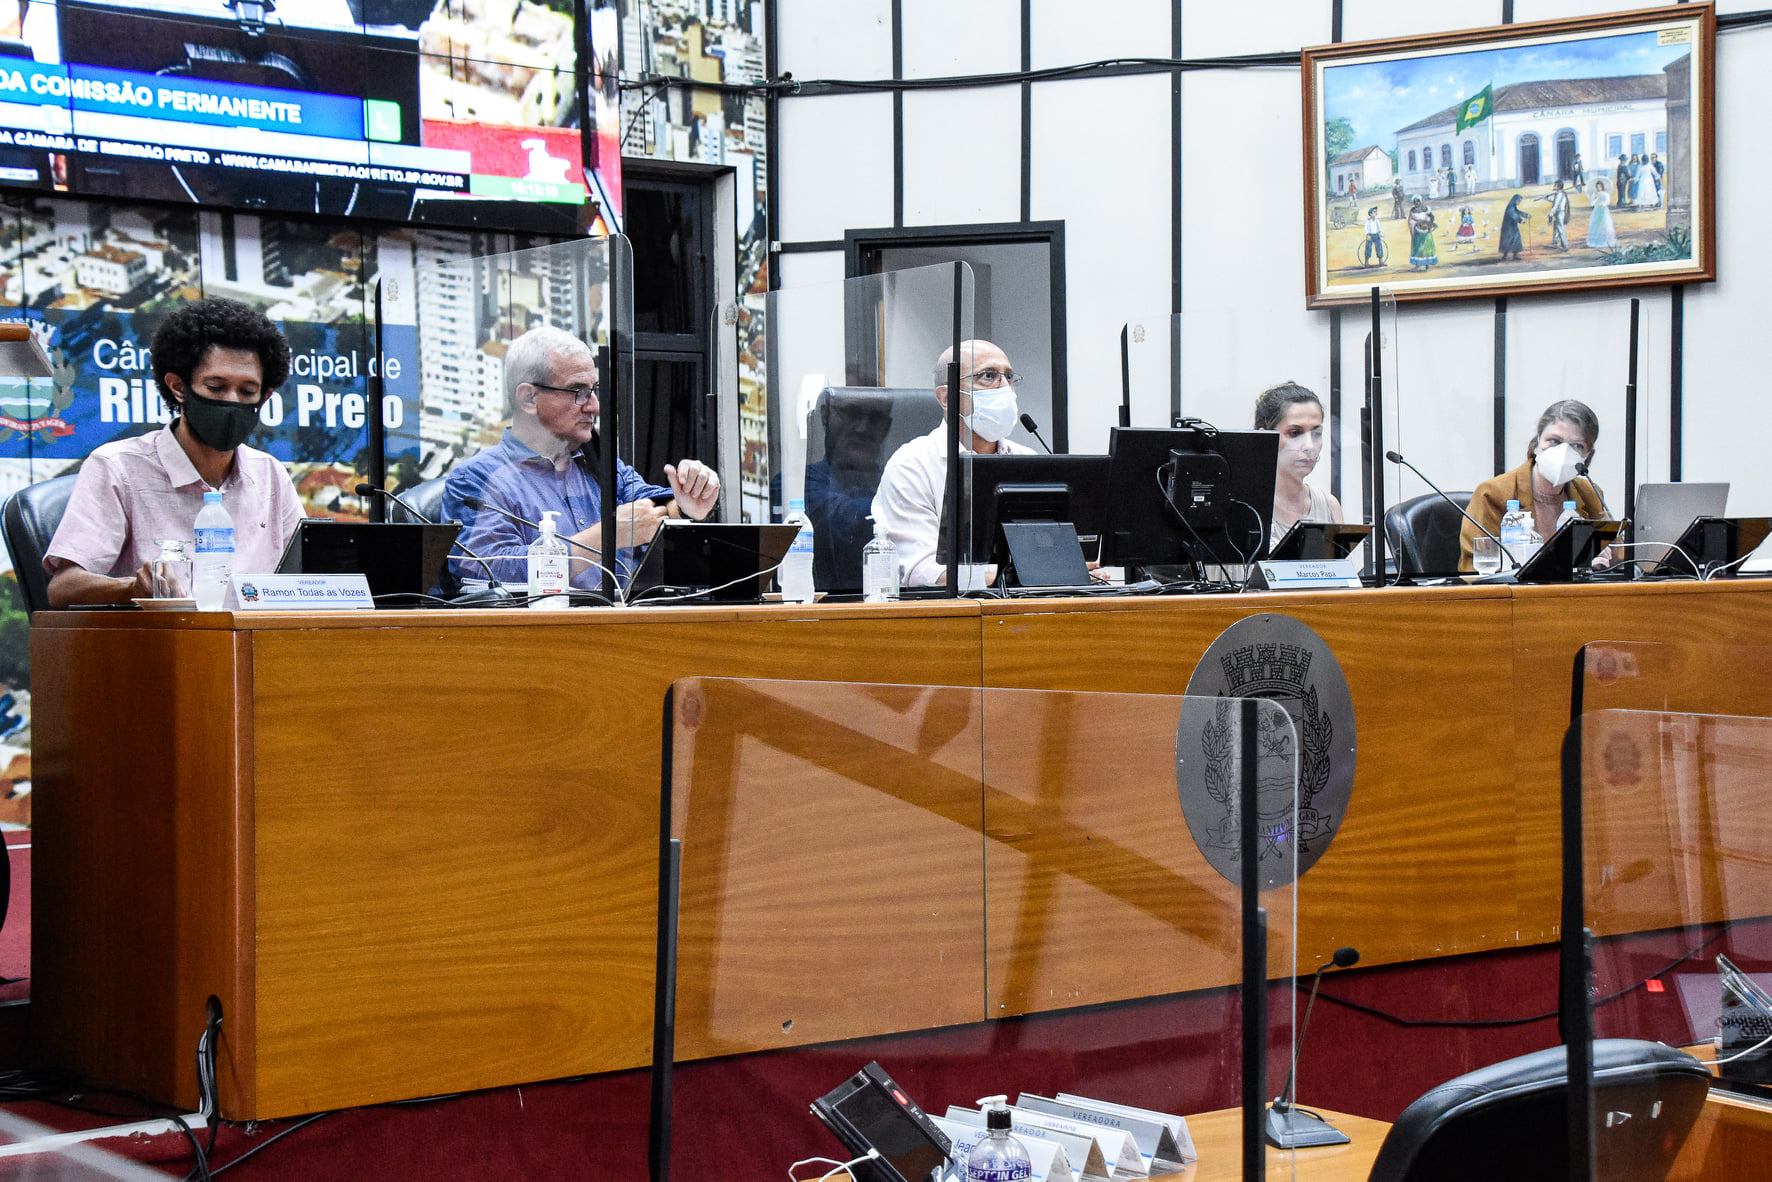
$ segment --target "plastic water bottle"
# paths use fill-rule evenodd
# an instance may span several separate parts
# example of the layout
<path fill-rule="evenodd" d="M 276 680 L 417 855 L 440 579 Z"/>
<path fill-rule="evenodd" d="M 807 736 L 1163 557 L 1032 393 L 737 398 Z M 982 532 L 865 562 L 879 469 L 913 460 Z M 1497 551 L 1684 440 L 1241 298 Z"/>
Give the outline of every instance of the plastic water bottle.
<path fill-rule="evenodd" d="M 1510 563 L 1509 554 L 1513 563 L 1524 563 L 1535 549 L 1536 537 L 1530 517 L 1522 510 L 1518 499 L 1509 499 L 1497 534 L 1504 550 L 1503 559 L 1504 568 Z"/>
<path fill-rule="evenodd" d="M 223 494 L 218 491 L 205 491 L 203 499 L 204 503 L 195 519 L 195 553 L 193 583 L 193 594 L 196 609 L 200 611 L 216 611 L 221 609 L 234 568 L 235 546 L 235 533 L 233 520 L 223 505 Z"/>
<path fill-rule="evenodd" d="M 1569 523 L 1580 519 L 1576 500 L 1566 500 L 1563 504 L 1562 511 L 1557 520 L 1556 527 L 1559 531 Z"/>
<path fill-rule="evenodd" d="M 790 510 L 787 523 L 797 525 L 799 529 L 780 566 L 777 578 L 784 603 L 811 603 L 815 600 L 814 577 L 814 529 L 806 514 L 803 499 L 792 499 L 790 503 Z"/>
<path fill-rule="evenodd" d="M 1031 1159 L 1024 1145 L 1011 1134 L 1011 1114 L 1005 1105 L 1006 1096 L 995 1096 L 979 1100 L 981 1107 L 986 1106 L 986 1122 L 987 1136 L 974 1147 L 968 1159 L 966 1177 L 969 1182 L 1015 1182 L 1031 1178 Z"/>
<path fill-rule="evenodd" d="M 556 609 L 569 607 L 570 568 L 567 545 L 557 537 L 556 510 L 541 514 L 541 535 L 527 550 L 528 607 L 540 609 Z"/>
<path fill-rule="evenodd" d="M 864 602 L 891 602 L 900 599 L 900 577 L 896 548 L 888 535 L 885 524 L 875 521 L 873 538 L 864 547 L 862 555 Z"/>

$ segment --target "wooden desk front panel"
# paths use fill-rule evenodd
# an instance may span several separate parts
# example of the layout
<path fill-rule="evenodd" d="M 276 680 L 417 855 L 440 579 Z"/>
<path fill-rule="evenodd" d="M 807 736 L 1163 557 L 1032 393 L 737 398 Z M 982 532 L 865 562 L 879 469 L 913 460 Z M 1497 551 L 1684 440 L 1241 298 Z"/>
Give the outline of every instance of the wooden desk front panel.
<path fill-rule="evenodd" d="M 223 1001 L 226 1030 L 218 1065 L 224 1087 L 249 1091 L 254 1068 L 251 1037 L 233 1037 L 251 1028 L 251 794 L 241 787 L 251 748 L 250 720 L 238 712 L 250 677 L 250 654 L 232 631 L 173 627 L 162 618 L 160 627 L 119 630 L 100 627 L 32 629 L 34 782 L 35 788 L 31 1011 L 39 1042 L 52 1061 L 77 1066 L 86 1077 L 109 1085 L 195 1104 L 195 1051 L 211 993 Z"/>
<path fill-rule="evenodd" d="M 1516 944 L 1516 809 L 1510 756 L 1511 602 L 1504 587 L 1183 600 L 987 605 L 984 632 L 985 685 L 1182 694 L 1205 648 L 1231 622 L 1263 611 L 1288 614 L 1311 626 L 1333 650 L 1348 682 L 1358 729 L 1357 771 L 1349 811 L 1330 849 L 1300 883 L 1299 972 L 1309 971 L 1339 945 L 1355 944 L 1366 963 L 1386 963 Z M 1062 789 L 1022 807 L 1009 827 L 986 818 L 991 1013 L 1052 1009 L 1222 984 L 1237 976 L 1222 954 L 1203 957 L 1191 929 L 1211 921 L 1196 902 L 1176 911 L 1179 888 L 1191 899 L 1197 877 L 1176 860 L 1198 859 L 1176 798 L 1172 757 L 1133 769 L 1111 733 L 1104 733 Z M 1269 964 L 1283 972 L 1282 932 L 1276 931 Z"/>
<path fill-rule="evenodd" d="M 855 612 L 668 615 L 648 612 L 579 614 L 569 622 L 502 618 L 481 627 L 455 625 L 266 630 L 253 633 L 256 824 L 258 1114 L 284 1113 L 637 1066 L 650 1059 L 662 703 L 670 681 L 691 674 L 975 685 L 978 674 L 976 609 L 964 605 L 890 615 Z M 911 1027 L 941 1024 L 953 1002 L 937 993 L 936 1007 L 902 1016 Z M 785 969 L 776 996 L 790 996 L 798 972 Z M 691 1042 L 684 1054 L 714 1053 Z"/>

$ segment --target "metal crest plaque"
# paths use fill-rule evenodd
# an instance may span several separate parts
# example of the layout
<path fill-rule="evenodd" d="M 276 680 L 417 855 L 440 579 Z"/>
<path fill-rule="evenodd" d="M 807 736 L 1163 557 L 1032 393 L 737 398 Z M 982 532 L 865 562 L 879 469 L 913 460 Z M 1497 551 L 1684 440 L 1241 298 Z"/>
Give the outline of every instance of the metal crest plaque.
<path fill-rule="evenodd" d="M 1263 712 L 1258 775 L 1261 876 L 1263 890 L 1284 885 L 1292 878 L 1293 860 L 1287 844 L 1296 841 L 1296 874 L 1303 875 L 1327 849 L 1346 813 L 1355 773 L 1356 737 L 1353 706 L 1344 676 L 1329 646 L 1305 624 L 1288 616 L 1266 613 L 1235 622 L 1212 642 L 1191 677 L 1177 731 L 1176 774 L 1181 807 L 1195 841 L 1211 866 L 1232 883 L 1239 882 L 1238 785 L 1240 781 L 1236 698 L 1264 698 L 1282 706 L 1294 725 L 1289 736 L 1271 712 Z M 1297 774 L 1297 833 L 1291 832 L 1293 774 Z"/>

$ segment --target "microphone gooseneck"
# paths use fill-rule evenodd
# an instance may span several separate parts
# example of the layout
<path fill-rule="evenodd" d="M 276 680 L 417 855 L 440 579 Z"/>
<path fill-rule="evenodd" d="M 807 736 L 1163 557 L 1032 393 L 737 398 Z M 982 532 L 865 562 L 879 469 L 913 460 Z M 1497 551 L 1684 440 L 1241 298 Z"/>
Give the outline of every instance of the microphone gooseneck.
<path fill-rule="evenodd" d="M 1438 496 L 1455 509 L 1481 533 L 1495 542 L 1499 550 L 1516 568 L 1520 565 L 1518 561 L 1495 534 L 1486 528 L 1419 469 L 1395 450 L 1387 450 L 1384 454 L 1388 461 L 1406 467 L 1426 483 Z"/>
<path fill-rule="evenodd" d="M 359 497 L 379 495 L 392 500 L 412 516 L 426 524 L 439 524 L 420 512 L 394 492 L 366 482 L 359 482 L 354 491 Z M 489 588 L 501 596 L 508 593 L 496 576 L 491 562 L 476 553 L 462 542 L 459 536 L 451 542 L 452 547 L 460 550 L 471 560 L 480 564 L 486 571 Z"/>
<path fill-rule="evenodd" d="M 1053 450 L 1040 434 L 1036 420 L 1029 413 L 1023 412 L 1019 419 L 1020 423 L 1045 449 L 1048 454 L 1053 454 Z"/>
<path fill-rule="evenodd" d="M 1322 977 L 1329 968 L 1347 968 L 1357 964 L 1360 957 L 1358 950 L 1351 946 L 1344 946 L 1335 950 L 1330 961 L 1318 967 L 1313 977 L 1312 989 L 1304 1018 L 1300 1025 L 1293 1052 L 1288 1078 L 1280 1096 L 1273 1103 L 1276 1109 L 1289 1110 L 1293 1105 L 1298 1059 L 1309 1024 Z"/>
<path fill-rule="evenodd" d="M 1608 518 L 1612 516 L 1602 489 L 1590 473 L 1588 466 L 1585 462 L 1578 462 L 1575 469 L 1577 474 L 1586 479 L 1594 489 L 1600 500 L 1602 513 Z"/>

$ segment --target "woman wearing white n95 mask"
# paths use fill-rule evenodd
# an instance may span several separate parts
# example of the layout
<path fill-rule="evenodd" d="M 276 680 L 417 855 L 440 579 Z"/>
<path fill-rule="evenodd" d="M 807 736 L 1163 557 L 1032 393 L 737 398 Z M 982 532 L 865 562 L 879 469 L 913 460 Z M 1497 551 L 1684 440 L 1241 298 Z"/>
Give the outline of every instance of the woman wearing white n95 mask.
<path fill-rule="evenodd" d="M 1467 511 L 1492 533 L 1497 533 L 1509 499 L 1517 500 L 1531 515 L 1540 542 L 1554 534 L 1565 501 L 1575 500 L 1578 516 L 1595 519 L 1605 517 L 1603 502 L 1593 483 L 1577 472 L 1591 462 L 1599 430 L 1598 418 L 1588 406 L 1575 400 L 1560 400 L 1547 407 L 1528 446 L 1526 463 L 1479 485 Z M 1467 521 L 1461 529 L 1461 570 L 1472 570 L 1472 545 L 1478 531 Z"/>

